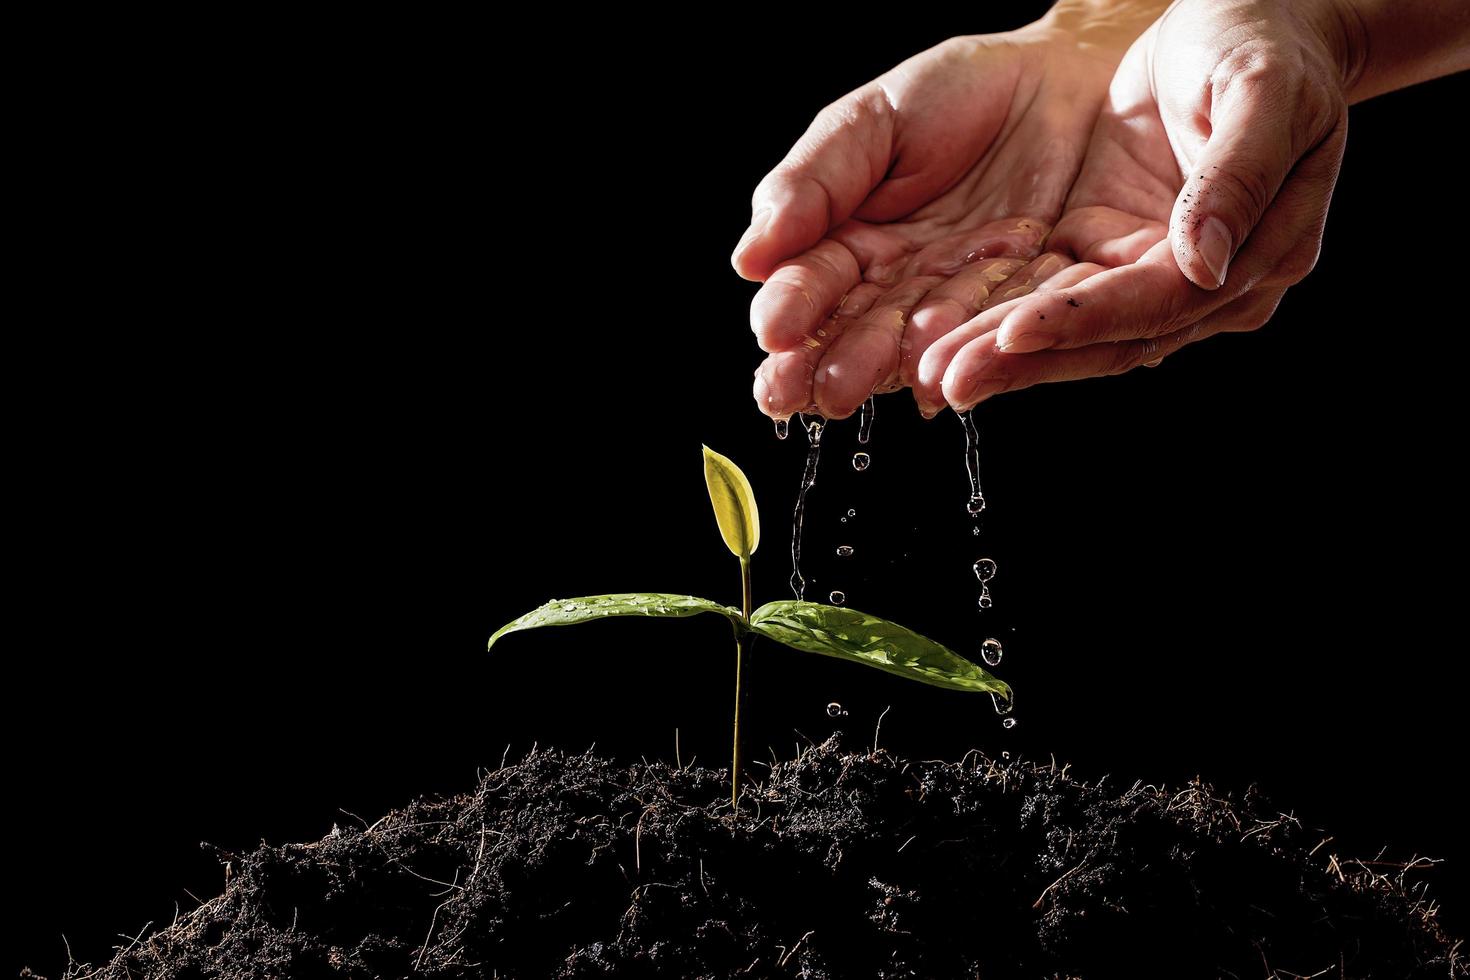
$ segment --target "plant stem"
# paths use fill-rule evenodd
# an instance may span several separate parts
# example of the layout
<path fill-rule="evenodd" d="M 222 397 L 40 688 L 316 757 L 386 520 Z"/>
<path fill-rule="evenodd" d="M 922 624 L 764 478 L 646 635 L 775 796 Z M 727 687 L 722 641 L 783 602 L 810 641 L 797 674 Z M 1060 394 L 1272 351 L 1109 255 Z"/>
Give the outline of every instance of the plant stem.
<path fill-rule="evenodd" d="M 732 810 L 738 813 L 738 795 L 743 759 L 740 723 L 742 703 L 747 699 L 749 689 L 744 677 L 744 669 L 753 633 L 748 630 L 737 631 L 736 689 L 735 698 L 733 745 L 731 776 L 732 787 L 731 794 Z M 752 594 L 749 558 L 741 558 L 742 587 L 742 614 L 748 622 L 752 612 Z"/>

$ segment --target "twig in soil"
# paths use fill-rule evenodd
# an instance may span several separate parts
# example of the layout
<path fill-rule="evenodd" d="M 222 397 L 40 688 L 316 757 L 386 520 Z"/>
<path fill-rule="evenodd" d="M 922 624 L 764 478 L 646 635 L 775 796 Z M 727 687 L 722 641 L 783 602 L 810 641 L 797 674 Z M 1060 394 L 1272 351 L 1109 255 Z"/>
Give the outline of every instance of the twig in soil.
<path fill-rule="evenodd" d="M 782 957 L 778 960 L 777 967 L 784 967 L 788 959 L 797 951 L 804 941 L 812 935 L 815 930 L 811 930 L 806 933 L 787 951 L 784 946 L 777 946 L 784 951 Z"/>
<path fill-rule="evenodd" d="M 873 752 L 876 754 L 878 750 L 879 735 L 883 718 L 891 708 L 891 705 L 886 707 L 880 715 L 876 724 L 873 745 Z"/>
<path fill-rule="evenodd" d="M 1046 896 L 1064 880 L 1074 873 L 1082 869 L 1088 863 L 1084 857 L 1084 860 L 1066 872 L 1045 888 L 1038 898 L 1033 904 L 1032 909 L 1038 909 L 1042 908 Z"/>
<path fill-rule="evenodd" d="M 644 818 L 651 812 L 656 811 L 656 806 L 651 804 L 644 809 L 640 816 L 635 827 L 635 873 L 641 873 L 641 829 Z"/>

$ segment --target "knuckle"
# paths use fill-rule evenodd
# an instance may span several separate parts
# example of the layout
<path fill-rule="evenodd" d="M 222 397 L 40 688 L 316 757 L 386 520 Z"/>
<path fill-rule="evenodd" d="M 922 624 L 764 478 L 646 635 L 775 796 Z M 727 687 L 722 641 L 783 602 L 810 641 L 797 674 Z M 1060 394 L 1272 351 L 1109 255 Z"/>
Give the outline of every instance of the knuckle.
<path fill-rule="evenodd" d="M 1103 373 L 1110 376 L 1125 373 L 1145 362 L 1158 356 L 1158 342 L 1151 340 L 1117 342 Z"/>
<path fill-rule="evenodd" d="M 1287 285 L 1295 285 L 1307 277 L 1314 269 L 1320 256 L 1321 243 L 1317 239 L 1299 244 L 1288 252 L 1278 264 L 1275 276 Z"/>

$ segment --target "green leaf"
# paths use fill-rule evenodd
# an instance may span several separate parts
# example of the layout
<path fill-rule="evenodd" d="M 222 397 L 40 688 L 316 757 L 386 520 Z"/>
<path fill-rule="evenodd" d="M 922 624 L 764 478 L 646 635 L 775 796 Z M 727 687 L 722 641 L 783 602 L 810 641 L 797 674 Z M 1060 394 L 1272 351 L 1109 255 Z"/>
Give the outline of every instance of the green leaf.
<path fill-rule="evenodd" d="M 507 633 L 547 626 L 571 625 L 614 616 L 686 617 L 708 612 L 718 613 L 732 620 L 738 630 L 746 628 L 740 610 L 693 596 L 653 593 L 624 593 L 553 600 L 523 615 L 502 627 L 491 636 L 487 649 L 491 648 L 499 638 Z"/>
<path fill-rule="evenodd" d="M 794 600 L 784 600 L 764 604 L 751 616 L 751 628 L 757 633 L 796 649 L 853 661 L 936 686 L 965 691 L 992 693 L 1010 701 L 1012 692 L 1007 684 L 942 645 L 904 627 L 854 609 Z"/>
<path fill-rule="evenodd" d="M 729 550 L 743 560 L 748 559 L 758 547 L 760 531 L 758 511 L 751 485 L 742 470 L 730 459 L 702 445 L 706 482 L 720 532 Z"/>

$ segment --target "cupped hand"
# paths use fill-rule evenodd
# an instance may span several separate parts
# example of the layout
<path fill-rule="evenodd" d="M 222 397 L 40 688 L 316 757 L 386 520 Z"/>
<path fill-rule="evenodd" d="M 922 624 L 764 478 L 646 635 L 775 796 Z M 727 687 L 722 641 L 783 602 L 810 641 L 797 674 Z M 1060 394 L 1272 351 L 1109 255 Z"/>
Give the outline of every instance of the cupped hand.
<path fill-rule="evenodd" d="M 824 109 L 780 164 L 760 182 L 752 198 L 753 218 L 731 261 L 742 277 L 763 282 L 751 305 L 751 326 L 768 357 L 755 374 L 754 394 L 761 410 L 778 419 L 802 410 L 837 419 L 851 415 L 870 394 L 914 384 L 922 357 L 934 342 L 995 304 L 1019 297 L 1072 263 L 1068 257 L 1043 249 L 1078 173 L 1110 79 L 1124 52 L 1162 6 L 1154 2 L 1115 4 L 1103 16 L 1094 4 L 1062 2 L 1041 21 L 1017 32 L 951 39 L 910 59 Z M 930 416 L 944 407 L 943 397 L 932 389 L 918 404 Z"/>
<path fill-rule="evenodd" d="M 1286 4 L 1256 0 L 1180 0 L 1131 46 L 1111 85 L 1076 183 L 1046 247 L 1073 264 L 1028 296 L 976 316 L 929 347 L 917 371 L 915 397 L 965 410 L 995 394 L 1044 382 L 1120 373 L 1142 364 L 1155 365 L 1179 347 L 1222 331 L 1255 330 L 1273 314 L 1286 289 L 1302 279 L 1315 265 L 1346 135 L 1343 39 L 1333 0 Z"/>

